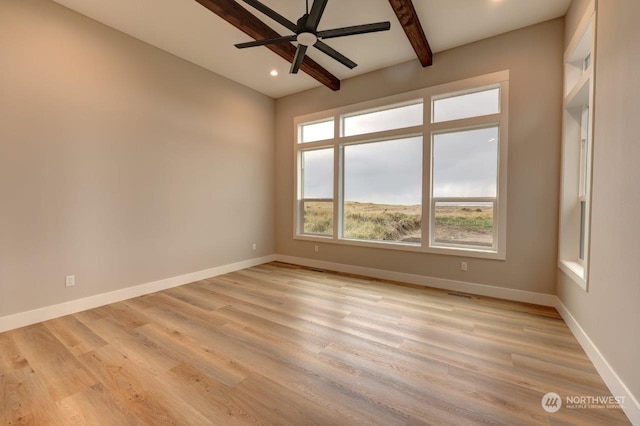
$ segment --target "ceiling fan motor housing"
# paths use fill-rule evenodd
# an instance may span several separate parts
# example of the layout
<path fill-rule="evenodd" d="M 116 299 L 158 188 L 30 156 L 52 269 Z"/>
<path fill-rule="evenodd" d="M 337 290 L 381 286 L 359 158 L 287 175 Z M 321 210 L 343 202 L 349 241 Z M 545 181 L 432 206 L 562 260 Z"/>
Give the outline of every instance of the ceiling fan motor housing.
<path fill-rule="evenodd" d="M 315 44 L 317 42 L 318 38 L 315 34 L 311 32 L 304 31 L 298 34 L 296 39 L 299 44 L 306 46 L 311 46 Z"/>

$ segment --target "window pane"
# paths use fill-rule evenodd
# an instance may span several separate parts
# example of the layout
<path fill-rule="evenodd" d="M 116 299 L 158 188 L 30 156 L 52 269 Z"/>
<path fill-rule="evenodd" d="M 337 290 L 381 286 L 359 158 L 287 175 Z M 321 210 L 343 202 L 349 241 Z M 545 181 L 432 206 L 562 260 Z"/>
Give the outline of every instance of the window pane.
<path fill-rule="evenodd" d="M 423 124 L 423 103 L 416 103 L 418 104 L 409 105 L 388 109 L 367 113 L 344 117 L 343 120 L 343 136 L 349 136 L 358 135 L 382 131 L 404 128 L 421 125 Z"/>
<path fill-rule="evenodd" d="M 343 237 L 351 239 L 374 240 L 413 243 L 419 243 L 421 239 L 422 165 L 422 137 L 344 146 L 344 184 Z"/>
<path fill-rule="evenodd" d="M 308 234 L 313 234 L 329 236 L 333 236 L 333 201 L 303 201 L 303 233 Z"/>
<path fill-rule="evenodd" d="M 302 203 L 301 208 L 302 224 L 301 229 L 303 233 L 329 236 L 333 235 L 333 170 L 334 152 L 333 148 L 301 152 Z"/>
<path fill-rule="evenodd" d="M 435 243 L 449 245 L 461 245 L 482 248 L 491 248 L 493 243 L 494 206 L 493 202 L 435 202 L 435 223 L 433 233 L 433 238 Z"/>
<path fill-rule="evenodd" d="M 302 193 L 304 199 L 316 199 L 320 198 L 329 199 L 333 199 L 333 148 L 324 149 L 302 152 Z"/>
<path fill-rule="evenodd" d="M 588 161 L 588 148 L 589 126 L 589 107 L 587 106 L 583 108 L 581 116 L 581 131 L 580 154 L 580 175 L 579 177 L 580 181 L 579 194 L 578 192 L 579 197 L 583 197 L 587 195 L 588 191 L 588 172 L 589 168 Z"/>
<path fill-rule="evenodd" d="M 433 123 L 487 115 L 495 114 L 500 112 L 500 88 L 492 89 L 439 99 L 433 100 Z"/>
<path fill-rule="evenodd" d="M 579 248 L 579 256 L 578 256 L 580 260 L 584 260 L 585 250 L 586 225 L 586 201 L 580 201 L 580 225 Z"/>
<path fill-rule="evenodd" d="M 331 120 L 321 122 L 308 124 L 304 124 L 300 126 L 300 141 L 298 142 L 305 143 L 312 142 L 321 140 L 332 139 L 334 136 L 334 119 L 329 119 Z"/>
<path fill-rule="evenodd" d="M 433 135 L 433 196 L 437 198 L 451 197 L 455 198 L 466 197 L 497 197 L 498 149 L 498 127 L 478 129 Z"/>

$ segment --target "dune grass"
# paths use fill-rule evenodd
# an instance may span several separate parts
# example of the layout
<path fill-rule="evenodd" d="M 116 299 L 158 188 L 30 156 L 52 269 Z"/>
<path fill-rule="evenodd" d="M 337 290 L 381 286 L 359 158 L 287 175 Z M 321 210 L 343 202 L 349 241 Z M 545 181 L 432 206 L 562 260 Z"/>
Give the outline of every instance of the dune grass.
<path fill-rule="evenodd" d="M 493 209 L 491 205 L 465 206 L 454 206 L 446 205 L 444 206 L 437 206 L 435 212 L 435 242 L 449 244 L 459 244 L 482 247 L 490 247 L 493 242 Z"/>
<path fill-rule="evenodd" d="M 344 238 L 367 240 L 406 242 L 420 242 L 422 209 L 420 205 L 407 206 L 352 202 L 345 202 Z M 483 206 L 437 206 L 435 214 L 435 238 L 436 242 L 485 246 L 491 246 L 493 226 L 493 211 L 491 207 Z M 333 202 L 309 202 L 305 204 L 304 221 L 304 234 L 333 235 Z"/>

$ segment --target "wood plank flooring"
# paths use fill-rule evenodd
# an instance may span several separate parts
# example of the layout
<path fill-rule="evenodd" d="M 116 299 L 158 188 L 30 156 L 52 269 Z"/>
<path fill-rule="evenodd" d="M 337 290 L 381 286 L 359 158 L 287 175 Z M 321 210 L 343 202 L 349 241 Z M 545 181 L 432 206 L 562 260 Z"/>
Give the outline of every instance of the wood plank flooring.
<path fill-rule="evenodd" d="M 357 425 L 621 425 L 630 424 L 621 409 L 563 409 L 550 415 L 541 406 L 541 397 L 549 391 L 565 396 L 611 395 L 584 352 L 554 309 L 481 297 L 460 297 L 444 291 L 313 270 L 277 263 L 271 263 L 0 334 L 0 425 Z"/>

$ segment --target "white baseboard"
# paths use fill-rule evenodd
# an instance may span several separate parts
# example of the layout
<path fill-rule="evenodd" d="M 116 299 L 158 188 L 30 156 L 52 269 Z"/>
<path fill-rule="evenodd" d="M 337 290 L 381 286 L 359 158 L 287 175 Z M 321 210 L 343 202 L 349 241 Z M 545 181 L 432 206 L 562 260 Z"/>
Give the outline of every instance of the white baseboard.
<path fill-rule="evenodd" d="M 556 308 L 580 344 L 613 395 L 624 397 L 623 410 L 633 425 L 640 426 L 640 403 L 617 374 L 596 346 L 560 299 L 556 297 Z"/>
<path fill-rule="evenodd" d="M 178 276 L 138 285 L 110 292 L 87 297 L 7 316 L 0 317 L 0 332 L 6 331 L 86 310 L 148 294 L 212 277 L 274 261 L 277 256 L 269 255 L 264 257 L 251 259 Z"/>
<path fill-rule="evenodd" d="M 276 260 L 281 262 L 334 271 L 390 280 L 442 289 L 510 300 L 546 306 L 555 307 L 557 299 L 555 295 L 532 292 L 474 283 L 425 276 L 350 265 L 282 255 L 276 255 Z"/>

